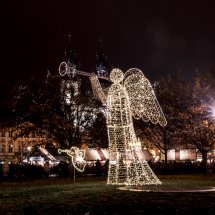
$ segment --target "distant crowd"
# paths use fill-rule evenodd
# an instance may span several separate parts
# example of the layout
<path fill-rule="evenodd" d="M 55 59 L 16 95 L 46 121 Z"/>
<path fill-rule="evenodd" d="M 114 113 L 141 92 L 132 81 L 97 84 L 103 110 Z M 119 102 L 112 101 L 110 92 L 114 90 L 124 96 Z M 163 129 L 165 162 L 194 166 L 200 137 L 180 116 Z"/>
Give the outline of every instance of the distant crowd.
<path fill-rule="evenodd" d="M 156 174 L 191 174 L 200 173 L 209 174 L 207 175 L 215 174 L 215 162 L 207 164 L 207 168 L 205 172 L 205 166 L 200 162 L 196 162 L 198 161 L 193 162 L 189 160 L 185 161 L 170 161 L 166 164 L 163 162 L 157 162 L 153 163 L 149 161 L 148 163 L 153 170 Z"/>
<path fill-rule="evenodd" d="M 75 173 L 75 175 L 79 177 L 84 176 L 107 176 L 108 172 L 108 168 L 109 162 L 108 160 L 102 162 L 98 160 L 97 161 L 91 162 L 86 165 L 84 172 L 79 172 L 73 168 L 72 164 L 65 162 L 61 162 L 55 166 L 51 166 L 47 161 L 44 166 L 38 165 L 34 165 L 26 163 L 18 164 L 9 164 L 6 162 L 0 165 L 0 180 L 11 179 L 34 178 L 62 177 L 73 177 Z M 154 163 L 149 161 L 148 163 L 154 172 L 159 175 L 166 174 L 186 174 L 205 173 L 209 175 L 215 174 L 215 162 L 208 164 L 206 172 L 203 167 L 201 162 L 190 162 L 192 161 L 179 162 L 173 161 L 166 164 L 163 162 L 158 162 Z"/>
<path fill-rule="evenodd" d="M 108 160 L 101 162 L 98 159 L 97 161 L 91 162 L 86 165 L 85 170 L 84 172 L 79 172 L 78 170 L 74 169 L 72 164 L 67 162 L 60 162 L 59 164 L 55 165 L 50 165 L 49 162 L 45 162 L 43 166 L 38 164 L 34 164 L 26 163 L 16 164 L 4 162 L 3 164 L 0 164 L 0 179 L 10 179 L 15 178 L 19 179 L 24 178 L 36 178 L 57 177 L 73 177 L 74 175 L 79 176 L 103 176 L 107 175 L 108 171 Z"/>

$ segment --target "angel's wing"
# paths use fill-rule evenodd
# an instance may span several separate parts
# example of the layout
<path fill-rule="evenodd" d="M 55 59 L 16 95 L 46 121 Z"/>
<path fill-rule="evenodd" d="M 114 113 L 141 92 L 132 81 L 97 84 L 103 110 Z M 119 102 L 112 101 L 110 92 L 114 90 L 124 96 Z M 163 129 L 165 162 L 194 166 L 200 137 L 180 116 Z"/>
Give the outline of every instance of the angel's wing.
<path fill-rule="evenodd" d="M 129 97 L 131 108 L 132 116 L 137 119 L 141 118 L 145 121 L 150 121 L 155 124 L 159 123 L 160 125 L 164 127 L 167 123 L 166 119 L 160 106 L 157 100 L 156 96 L 152 87 L 148 79 L 146 79 L 141 70 L 134 68 L 128 70 L 125 74 L 124 82 L 124 86 L 125 86 Z"/>

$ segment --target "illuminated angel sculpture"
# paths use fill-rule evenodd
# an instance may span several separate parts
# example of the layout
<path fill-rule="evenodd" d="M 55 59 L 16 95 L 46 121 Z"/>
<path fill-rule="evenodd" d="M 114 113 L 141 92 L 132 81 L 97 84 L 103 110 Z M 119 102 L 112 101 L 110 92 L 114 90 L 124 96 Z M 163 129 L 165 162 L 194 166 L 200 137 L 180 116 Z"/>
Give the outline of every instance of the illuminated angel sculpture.
<path fill-rule="evenodd" d="M 87 163 L 85 159 L 84 161 L 85 155 L 85 150 L 81 150 L 76 147 L 74 147 L 74 146 L 69 149 L 71 150 L 65 149 L 66 150 L 59 149 L 58 152 L 59 154 L 63 153 L 67 153 L 71 158 L 72 163 L 74 168 L 80 172 L 83 172 Z M 81 165 L 78 165 L 79 164 Z"/>
<path fill-rule="evenodd" d="M 108 91 L 107 100 L 107 126 L 109 141 L 109 150 L 110 156 L 108 180 L 107 184 L 118 185 L 142 185 L 161 184 L 161 181 L 156 176 L 143 157 L 141 144 L 138 140 L 134 131 L 132 116 L 137 119 L 141 118 L 145 121 L 150 121 L 155 124 L 158 123 L 162 126 L 165 126 L 167 122 L 155 96 L 154 92 L 150 83 L 139 69 L 130 69 L 124 74 L 120 69 L 113 69 L 110 75 L 110 80 L 113 82 Z"/>

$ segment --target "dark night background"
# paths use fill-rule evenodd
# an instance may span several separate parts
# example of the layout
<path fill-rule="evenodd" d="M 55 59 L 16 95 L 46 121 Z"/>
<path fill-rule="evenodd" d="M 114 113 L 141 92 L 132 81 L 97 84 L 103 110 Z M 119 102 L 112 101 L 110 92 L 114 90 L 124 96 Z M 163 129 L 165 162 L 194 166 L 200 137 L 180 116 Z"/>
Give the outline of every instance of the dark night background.
<path fill-rule="evenodd" d="M 95 67 L 95 57 L 99 42 L 100 34 L 102 37 L 104 50 L 107 55 L 110 68 L 117 67 L 126 70 L 132 67 L 137 67 L 143 70 L 146 76 L 153 81 L 159 79 L 162 75 L 179 71 L 188 77 L 197 69 L 202 72 L 212 68 L 215 60 L 215 32 L 214 28 L 215 14 L 215 9 L 213 1 L 204 0 L 200 1 L 157 1 L 153 0 L 149 1 L 139 0 L 126 1 L 118 0 L 90 0 L 51 1 L 47 0 L 39 1 L 15 1 L 3 0 L 1 3 L 0 27 L 1 31 L 0 36 L 1 65 L 0 74 L 0 95 L 1 107 L 7 101 L 10 90 L 14 84 L 26 81 L 32 76 L 44 78 L 48 68 L 52 73 L 56 72 L 60 63 L 64 57 L 64 52 L 67 45 L 67 36 L 71 33 L 72 45 L 77 54 L 78 61 L 80 62 L 80 69 L 86 71 L 93 71 Z"/>

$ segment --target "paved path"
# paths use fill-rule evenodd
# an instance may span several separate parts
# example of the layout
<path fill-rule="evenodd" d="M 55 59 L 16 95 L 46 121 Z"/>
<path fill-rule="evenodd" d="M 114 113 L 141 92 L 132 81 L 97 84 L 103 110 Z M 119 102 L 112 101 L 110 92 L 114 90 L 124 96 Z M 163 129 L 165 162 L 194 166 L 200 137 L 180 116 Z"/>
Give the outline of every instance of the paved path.
<path fill-rule="evenodd" d="M 120 187 L 116 189 L 123 190 L 127 190 L 137 192 L 215 192 L 215 187 L 204 186 L 200 187 L 179 186 L 175 187 L 174 186 L 162 185 L 147 185 L 143 186 L 132 186 Z"/>

